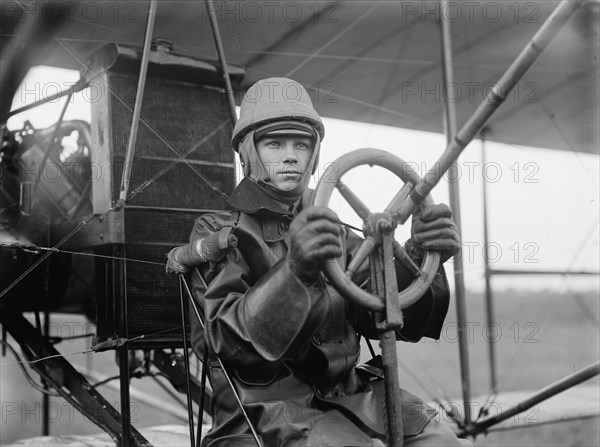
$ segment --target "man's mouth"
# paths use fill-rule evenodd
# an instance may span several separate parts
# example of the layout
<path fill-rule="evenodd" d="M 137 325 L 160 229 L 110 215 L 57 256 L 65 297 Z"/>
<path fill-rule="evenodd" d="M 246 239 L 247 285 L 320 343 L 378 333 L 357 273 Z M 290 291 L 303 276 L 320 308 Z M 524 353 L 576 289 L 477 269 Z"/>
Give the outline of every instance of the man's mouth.
<path fill-rule="evenodd" d="M 280 175 L 282 175 L 286 177 L 293 177 L 300 176 L 303 174 L 299 171 L 291 170 L 286 170 L 288 171 L 284 171 L 280 172 Z"/>

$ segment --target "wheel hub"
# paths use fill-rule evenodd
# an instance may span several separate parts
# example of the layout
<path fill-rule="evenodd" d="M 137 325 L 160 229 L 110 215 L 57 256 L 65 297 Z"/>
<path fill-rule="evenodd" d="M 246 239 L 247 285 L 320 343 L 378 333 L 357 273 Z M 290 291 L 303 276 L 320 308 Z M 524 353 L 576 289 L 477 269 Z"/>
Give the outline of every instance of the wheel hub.
<path fill-rule="evenodd" d="M 373 213 L 364 221 L 363 228 L 365 236 L 371 236 L 379 245 L 382 241 L 382 235 L 383 233 L 387 234 L 393 232 L 397 226 L 397 224 L 389 213 L 381 212 L 383 213 Z"/>

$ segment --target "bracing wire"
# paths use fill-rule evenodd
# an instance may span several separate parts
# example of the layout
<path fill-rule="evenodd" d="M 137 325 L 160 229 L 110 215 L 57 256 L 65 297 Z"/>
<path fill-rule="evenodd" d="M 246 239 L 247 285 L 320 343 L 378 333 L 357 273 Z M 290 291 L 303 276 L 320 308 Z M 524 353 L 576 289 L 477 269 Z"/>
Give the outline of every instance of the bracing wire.
<path fill-rule="evenodd" d="M 24 272 L 0 293 L 0 299 L 4 296 L 16 285 L 28 275 L 32 271 L 49 257 L 54 251 L 48 251 L 34 263 Z M 59 247 L 66 242 L 93 218 L 94 214 L 92 212 L 86 217 L 75 227 L 62 239 L 56 244 L 54 248 L 58 248 Z"/>
<path fill-rule="evenodd" d="M 144 260 L 140 259 L 126 258 L 92 253 L 63 250 L 53 247 L 44 247 L 36 245 L 19 243 L 0 243 L 0 247 L 14 248 L 28 252 L 47 251 L 53 253 L 61 253 L 82 256 L 87 256 L 97 258 L 116 260 L 148 264 L 153 265 L 164 266 L 166 263 Z"/>
<path fill-rule="evenodd" d="M 228 199 L 228 195 L 212 183 L 205 175 L 198 171 L 192 163 L 181 155 L 177 149 L 175 148 L 144 118 L 140 117 L 140 122 L 172 152 L 176 155 L 208 186 L 226 200 Z M 65 42 L 58 38 L 57 41 L 62 48 L 69 54 L 84 68 L 89 69 L 88 64 Z M 121 103 L 125 107 L 129 110 L 132 110 L 119 95 L 109 86 L 105 85 L 111 95 Z"/>
<path fill-rule="evenodd" d="M 35 382 L 27 370 L 24 365 L 34 363 L 29 361 L 22 360 L 19 354 L 10 343 L 4 340 L 0 340 L 0 344 L 6 347 L 10 350 L 12 354 L 17 360 L 16 362 L 0 364 L 0 366 L 15 364 L 19 366 L 23 374 L 32 387 L 44 394 L 54 397 L 62 397 L 58 394 L 50 391 L 46 389 L 42 386 Z"/>
<path fill-rule="evenodd" d="M 306 58 L 302 62 L 286 73 L 285 77 L 290 77 L 295 73 L 302 67 L 312 60 L 316 56 L 321 53 L 324 49 L 328 47 L 357 25 L 360 22 L 378 8 L 383 2 L 379 1 L 378 3 L 374 5 L 362 14 L 350 24 L 330 39 L 319 48 Z"/>
<path fill-rule="evenodd" d="M 134 190 L 131 193 L 129 197 L 131 199 L 148 187 L 158 179 L 177 165 L 178 161 L 187 159 L 186 157 L 215 135 L 219 133 L 230 121 L 225 121 L 219 125 L 208 134 L 204 136 L 201 140 L 196 143 L 187 151 L 183 154 L 178 154 L 178 158 L 170 163 L 149 179 L 141 184 Z"/>
<path fill-rule="evenodd" d="M 0 367 L 19 364 L 26 364 L 30 365 L 45 361 L 53 358 L 66 357 L 70 357 L 78 355 L 82 355 L 94 352 L 99 352 L 91 347 L 90 349 L 85 350 L 67 354 L 58 354 L 42 357 L 38 359 L 28 361 L 26 360 L 20 360 L 16 362 L 12 362 L 0 363 Z M 181 329 L 177 327 L 173 327 L 168 329 L 167 329 L 148 334 L 142 334 L 131 338 L 127 338 L 119 339 L 119 346 L 126 344 L 126 343 L 150 338 L 157 335 L 163 334 L 169 332 L 173 332 Z M 7 342 L 0 340 L 3 344 L 7 344 Z"/>

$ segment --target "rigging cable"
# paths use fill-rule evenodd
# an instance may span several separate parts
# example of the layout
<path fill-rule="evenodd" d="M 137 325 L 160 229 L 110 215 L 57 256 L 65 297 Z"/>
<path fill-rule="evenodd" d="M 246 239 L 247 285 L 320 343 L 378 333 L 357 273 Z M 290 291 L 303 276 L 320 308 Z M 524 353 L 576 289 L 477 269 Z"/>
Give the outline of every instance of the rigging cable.
<path fill-rule="evenodd" d="M 97 258 L 134 262 L 155 265 L 164 266 L 165 262 L 157 262 L 139 259 L 127 258 L 91 253 L 63 250 L 53 247 L 44 247 L 30 244 L 18 243 L 0 243 L 0 247 L 15 248 L 28 252 L 47 251 L 53 253 L 62 253 L 76 255 L 87 256 Z"/>
<path fill-rule="evenodd" d="M 48 251 L 37 261 L 31 266 L 0 293 L 0 300 L 4 296 L 17 284 L 46 259 L 54 252 L 52 251 Z M 94 214 L 92 212 L 86 217 L 74 228 L 62 239 L 56 244 L 54 248 L 58 248 L 59 247 L 66 242 L 93 218 Z"/>
<path fill-rule="evenodd" d="M 38 391 L 49 396 L 56 397 L 61 397 L 61 395 L 57 393 L 53 393 L 37 383 L 35 381 L 31 376 L 27 370 L 24 365 L 32 363 L 32 362 L 22 360 L 19 354 L 11 344 L 5 340 L 0 340 L 0 344 L 8 348 L 17 360 L 16 362 L 0 364 L 2 366 L 16 364 L 19 366 L 23 374 L 32 387 Z M 78 354 L 79 353 L 75 353 L 71 355 Z"/>
<path fill-rule="evenodd" d="M 379 7 L 384 1 L 380 1 L 375 5 L 366 11 L 359 17 L 337 34 L 312 53 L 309 57 L 305 58 L 302 62 L 289 71 L 287 73 L 284 77 L 288 78 L 298 71 L 302 67 L 320 53 L 326 48 L 336 41 L 353 28 L 361 21 L 369 15 Z"/>
<path fill-rule="evenodd" d="M 48 356 L 33 360 L 21 360 L 14 362 L 0 363 L 0 367 L 18 364 L 20 363 L 25 364 L 35 364 L 52 358 L 67 357 L 84 354 L 101 352 L 108 349 L 99 348 L 101 349 L 90 348 L 86 350 L 67 354 L 57 354 Z M 130 342 L 144 339 L 148 339 L 161 334 L 180 330 L 179 326 L 178 326 L 148 334 L 143 334 L 130 338 L 120 338 L 113 342 L 116 348 Z M 0 340 L 3 344 L 8 342 Z"/>

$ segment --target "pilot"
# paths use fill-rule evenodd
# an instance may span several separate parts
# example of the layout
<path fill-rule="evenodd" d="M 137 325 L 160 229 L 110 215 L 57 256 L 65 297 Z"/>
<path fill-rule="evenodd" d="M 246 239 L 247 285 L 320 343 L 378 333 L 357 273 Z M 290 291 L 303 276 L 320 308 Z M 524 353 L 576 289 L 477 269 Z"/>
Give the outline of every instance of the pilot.
<path fill-rule="evenodd" d="M 324 260 L 341 257 L 347 263 L 362 240 L 344 227 L 334 212 L 326 207 L 309 206 L 308 181 L 315 170 L 325 129 L 305 89 L 297 82 L 284 78 L 269 78 L 255 83 L 247 92 L 241 104 L 240 117 L 233 131 L 232 146 L 239 153 L 244 177 L 229 198 L 230 211 L 205 215 L 195 221 L 190 240 L 193 245 L 224 228 L 232 228 L 239 242 L 219 262 L 203 263 L 196 272 L 189 272 L 194 293 L 203 305 L 206 327 L 204 333 L 193 331 L 193 344 L 197 353 L 209 352 L 209 378 L 213 390 L 212 427 L 203 440 L 203 446 L 255 446 L 256 442 L 215 356 L 219 357 L 231 377 L 245 410 L 264 446 L 384 446 L 386 437 L 385 396 L 379 357 L 374 358 L 366 367 L 357 366 L 360 354 L 360 337 L 377 338 L 372 314 L 349 303 L 326 280 L 320 268 Z M 459 239 L 448 206 L 440 204 L 428 208 L 412 222 L 411 238 L 404 247 L 417 263 L 421 261 L 425 249 L 439 250 L 444 262 L 459 251 Z M 426 337 L 438 339 L 449 303 L 449 288 L 441 266 L 433 283 L 421 299 L 404 312 L 405 325 L 397 334 L 397 339 L 414 342 Z M 402 389 L 401 394 L 405 446 L 449 446 L 472 445 L 467 441 L 458 439 L 449 427 L 439 421 L 436 411 L 416 396 Z M 396 269 L 400 289 L 413 281 L 408 271 L 397 261 Z M 368 267 L 354 279 L 362 283 L 368 276 Z"/>

